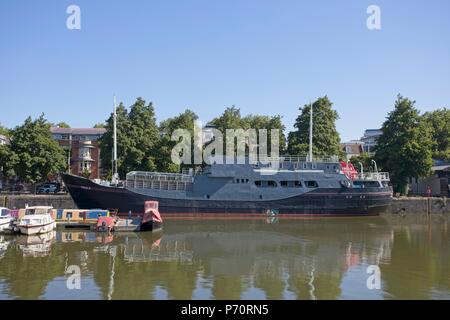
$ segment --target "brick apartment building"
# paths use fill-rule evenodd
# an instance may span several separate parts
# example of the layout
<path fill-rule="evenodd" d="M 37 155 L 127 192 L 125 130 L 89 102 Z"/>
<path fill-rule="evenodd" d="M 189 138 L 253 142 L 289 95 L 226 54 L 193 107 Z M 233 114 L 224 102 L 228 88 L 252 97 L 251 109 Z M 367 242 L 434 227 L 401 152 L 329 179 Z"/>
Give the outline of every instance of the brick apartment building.
<path fill-rule="evenodd" d="M 58 141 L 61 146 L 68 151 L 68 162 L 70 166 L 70 173 L 76 175 L 82 176 L 84 172 L 90 172 L 89 179 L 95 179 L 100 178 L 101 173 L 100 150 L 98 144 L 98 139 L 107 131 L 102 128 L 64 128 L 52 127 L 51 132 L 54 139 Z"/>

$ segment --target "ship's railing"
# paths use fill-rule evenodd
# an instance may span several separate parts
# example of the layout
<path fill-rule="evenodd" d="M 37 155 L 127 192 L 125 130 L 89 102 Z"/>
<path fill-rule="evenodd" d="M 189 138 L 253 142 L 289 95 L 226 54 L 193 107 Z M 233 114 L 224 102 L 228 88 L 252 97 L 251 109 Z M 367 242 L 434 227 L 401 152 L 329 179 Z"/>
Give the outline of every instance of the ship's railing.
<path fill-rule="evenodd" d="M 180 190 L 178 191 L 191 190 L 192 188 L 193 180 L 193 176 L 184 174 L 174 173 L 143 172 L 134 171 L 127 174 L 127 178 L 126 183 L 127 188 L 142 189 L 167 190 Z"/>
<path fill-rule="evenodd" d="M 389 173 L 387 172 L 369 172 L 365 173 L 358 173 L 355 180 L 369 180 L 386 181 L 390 181 Z"/>
<path fill-rule="evenodd" d="M 252 157 L 252 159 L 253 163 L 257 163 L 259 162 L 263 163 L 278 162 L 282 163 L 283 162 L 291 162 L 295 163 L 304 162 L 310 162 L 308 157 L 306 156 L 298 156 L 284 155 L 286 156 L 272 157 L 262 157 L 264 156 Z M 334 163 L 339 161 L 338 157 L 336 156 L 322 156 L 320 157 L 313 157 L 313 161 L 311 162 L 328 163 Z"/>
<path fill-rule="evenodd" d="M 135 178 L 145 180 L 168 181 L 178 181 L 190 182 L 194 181 L 192 175 L 176 173 L 170 173 L 150 172 L 132 171 L 127 174 L 127 181 L 131 178 Z"/>

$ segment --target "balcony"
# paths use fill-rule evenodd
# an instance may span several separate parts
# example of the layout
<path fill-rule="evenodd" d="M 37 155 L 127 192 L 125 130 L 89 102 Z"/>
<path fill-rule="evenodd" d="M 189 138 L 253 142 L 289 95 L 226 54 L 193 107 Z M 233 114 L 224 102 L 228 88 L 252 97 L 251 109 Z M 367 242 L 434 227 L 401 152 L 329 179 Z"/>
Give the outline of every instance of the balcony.
<path fill-rule="evenodd" d="M 88 140 L 84 140 L 86 141 L 80 141 L 80 148 L 89 148 L 91 149 L 96 147 L 92 144 L 92 141 Z"/>

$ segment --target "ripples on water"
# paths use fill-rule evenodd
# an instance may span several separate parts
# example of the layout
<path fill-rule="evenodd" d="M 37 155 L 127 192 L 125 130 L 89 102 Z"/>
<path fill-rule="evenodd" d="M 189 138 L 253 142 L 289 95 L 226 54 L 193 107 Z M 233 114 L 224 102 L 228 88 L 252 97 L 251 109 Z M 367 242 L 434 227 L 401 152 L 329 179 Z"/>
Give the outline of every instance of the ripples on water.
<path fill-rule="evenodd" d="M 447 218 L 441 217 L 430 223 L 423 219 L 404 219 L 396 217 L 326 218 L 295 220 L 166 220 L 163 231 L 156 233 L 120 233 L 110 236 L 87 232 L 58 230 L 46 235 L 29 237 L 0 235 L 0 299 L 450 299 L 450 243 Z M 81 289 L 68 290 L 66 286 L 68 278 L 64 271 L 71 265 L 78 265 L 81 271 Z M 368 265 L 378 265 L 381 272 L 381 289 L 368 290 L 366 283 Z"/>

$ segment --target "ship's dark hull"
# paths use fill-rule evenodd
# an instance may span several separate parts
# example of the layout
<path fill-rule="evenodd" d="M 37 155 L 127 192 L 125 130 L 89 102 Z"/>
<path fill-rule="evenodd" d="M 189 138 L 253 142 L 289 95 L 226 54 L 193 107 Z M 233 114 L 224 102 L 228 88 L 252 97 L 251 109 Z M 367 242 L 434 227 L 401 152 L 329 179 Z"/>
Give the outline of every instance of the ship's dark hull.
<path fill-rule="evenodd" d="M 350 188 L 334 189 L 319 189 L 300 195 L 284 199 L 265 201 L 234 201 L 175 199 L 154 197 L 133 192 L 126 189 L 98 185 L 87 179 L 71 175 L 64 175 L 63 179 L 74 201 L 79 208 L 89 208 L 116 209 L 121 213 L 129 212 L 140 213 L 144 211 L 144 202 L 151 200 L 159 202 L 159 211 L 163 216 L 174 215 L 210 215 L 232 214 L 267 215 L 268 211 L 280 215 L 375 215 L 384 211 L 389 205 L 391 201 L 391 188 L 376 188 L 354 189 Z"/>

